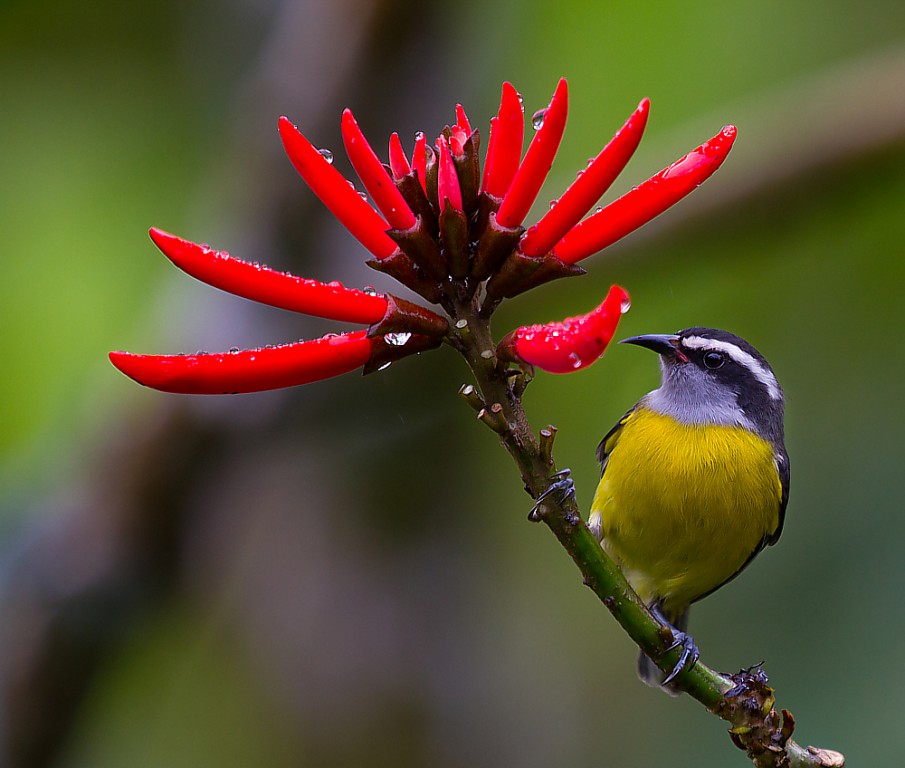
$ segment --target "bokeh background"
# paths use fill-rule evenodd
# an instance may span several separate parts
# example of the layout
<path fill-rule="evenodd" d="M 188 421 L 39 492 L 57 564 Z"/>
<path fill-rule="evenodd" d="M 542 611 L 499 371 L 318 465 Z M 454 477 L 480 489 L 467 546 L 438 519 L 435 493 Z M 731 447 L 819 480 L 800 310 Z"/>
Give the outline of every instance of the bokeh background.
<path fill-rule="evenodd" d="M 498 315 L 497 331 L 589 310 L 617 280 L 634 296 L 620 333 L 665 332 L 696 323 L 728 328 L 750 339 L 772 361 L 786 390 L 792 489 L 785 533 L 742 577 L 695 608 L 692 628 L 708 664 L 730 671 L 764 660 L 782 705 L 797 714 L 799 742 L 841 749 L 853 765 L 891 765 L 905 749 L 900 700 L 905 674 L 903 419 L 905 227 L 905 7 L 900 0 L 641 3 L 490 0 L 449 4 L 372 0 L 74 3 L 8 0 L 0 3 L 0 334 L 0 764 L 12 766 L 491 766 L 744 766 L 721 724 L 688 698 L 672 700 L 634 678 L 634 650 L 545 529 L 525 522 L 529 502 L 506 455 L 455 394 L 467 371 L 449 350 L 407 360 L 365 380 L 353 375 L 291 391 L 211 399 L 168 396 L 139 388 L 109 367 L 107 350 L 195 351 L 309 338 L 338 328 L 222 294 L 178 274 L 144 234 L 151 224 L 305 276 L 390 289 L 390 282 L 363 266 L 365 252 L 321 207 L 282 155 L 275 118 L 286 113 L 318 144 L 339 149 L 339 111 L 349 105 L 375 144 L 396 129 L 409 147 L 414 130 L 436 135 L 461 101 L 484 136 L 504 79 L 519 87 L 529 113 L 545 105 L 560 75 L 570 79 L 571 105 L 566 137 L 538 208 L 557 195 L 646 95 L 653 101 L 650 123 L 639 152 L 613 188 L 620 194 L 732 122 L 740 136 L 725 166 L 703 188 L 650 226 L 587 262 L 589 276 L 555 283 L 509 303 Z M 658 378 L 652 355 L 617 346 L 596 366 L 568 377 L 540 375 L 526 397 L 537 426 L 558 425 L 557 461 L 572 468 L 586 509 L 597 479 L 594 449 L 603 432 Z"/>

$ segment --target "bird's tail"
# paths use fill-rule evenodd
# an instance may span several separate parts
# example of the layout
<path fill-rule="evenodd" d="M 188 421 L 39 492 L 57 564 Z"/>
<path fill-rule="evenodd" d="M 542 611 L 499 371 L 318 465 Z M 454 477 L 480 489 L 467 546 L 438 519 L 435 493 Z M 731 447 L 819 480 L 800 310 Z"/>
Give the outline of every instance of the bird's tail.
<path fill-rule="evenodd" d="M 638 658 L 637 672 L 640 679 L 649 686 L 661 689 L 670 695 L 676 697 L 682 692 L 672 684 L 663 685 L 663 682 L 669 673 L 663 671 L 645 654 L 641 652 Z M 675 616 L 670 615 L 667 617 L 675 629 L 683 632 L 687 632 L 689 610 L 686 608 Z"/>

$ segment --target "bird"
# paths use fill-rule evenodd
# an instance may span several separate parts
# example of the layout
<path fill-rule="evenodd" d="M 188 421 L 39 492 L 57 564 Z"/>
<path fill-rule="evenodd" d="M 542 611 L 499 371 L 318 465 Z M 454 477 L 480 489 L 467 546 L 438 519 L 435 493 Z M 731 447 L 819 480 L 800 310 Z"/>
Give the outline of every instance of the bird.
<path fill-rule="evenodd" d="M 726 331 L 696 325 L 673 334 L 646 334 L 621 340 L 659 353 L 662 376 L 661 386 L 641 398 L 601 440 L 597 454 L 602 471 L 587 524 L 657 620 L 673 634 L 672 648 L 682 647 L 678 663 L 668 672 L 661 671 L 642 651 L 637 670 L 643 682 L 677 696 L 679 692 L 672 682 L 683 669 L 692 668 L 700 656 L 696 643 L 687 633 L 689 606 L 733 580 L 765 546 L 776 544 L 782 531 L 789 494 L 790 468 L 784 441 L 784 394 L 769 363 L 748 341 Z"/>

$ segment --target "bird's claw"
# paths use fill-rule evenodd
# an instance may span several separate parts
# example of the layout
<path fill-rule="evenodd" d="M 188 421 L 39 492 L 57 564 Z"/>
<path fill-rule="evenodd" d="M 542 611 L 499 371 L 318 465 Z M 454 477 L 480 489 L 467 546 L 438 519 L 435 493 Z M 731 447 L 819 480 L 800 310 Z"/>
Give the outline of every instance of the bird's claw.
<path fill-rule="evenodd" d="M 688 634 L 678 630 L 673 630 L 673 642 L 666 650 L 666 652 L 682 647 L 682 652 L 678 661 L 671 671 L 664 679 L 662 685 L 667 685 L 672 682 L 679 673 L 686 669 L 693 669 L 699 658 L 700 654 L 698 647 L 692 637 Z"/>
<path fill-rule="evenodd" d="M 559 504 L 570 498 L 574 499 L 576 495 L 575 483 L 571 477 L 571 470 L 567 468 L 556 473 L 551 476 L 551 484 L 537 498 L 528 515 L 528 519 L 533 522 L 539 522 L 543 517 L 540 511 L 540 507 L 545 500 L 551 496 L 558 497 Z"/>

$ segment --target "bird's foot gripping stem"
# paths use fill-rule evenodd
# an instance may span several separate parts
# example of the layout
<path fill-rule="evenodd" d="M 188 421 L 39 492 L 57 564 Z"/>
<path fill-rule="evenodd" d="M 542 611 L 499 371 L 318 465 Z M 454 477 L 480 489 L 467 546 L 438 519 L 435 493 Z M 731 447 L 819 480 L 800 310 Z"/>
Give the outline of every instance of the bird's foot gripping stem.
<path fill-rule="evenodd" d="M 685 669 L 693 669 L 699 658 L 700 652 L 692 636 L 675 626 L 667 617 L 659 605 L 655 604 L 651 608 L 651 612 L 660 623 L 672 633 L 672 642 L 664 651 L 668 652 L 677 648 L 682 649 L 679 659 L 673 668 L 663 679 L 660 685 L 666 687 Z M 675 623 L 685 624 L 685 620 L 681 619 Z M 683 616 L 687 617 L 687 613 Z"/>
<path fill-rule="evenodd" d="M 540 508 L 547 498 L 552 497 L 561 503 L 570 498 L 574 499 L 576 495 L 575 483 L 571 477 L 571 470 L 567 468 L 556 473 L 551 476 L 551 483 L 546 490 L 539 495 L 536 500 L 528 515 L 528 519 L 533 522 L 540 522 L 543 517 Z"/>
<path fill-rule="evenodd" d="M 692 669 L 698 661 L 700 654 L 699 650 L 692 636 L 682 631 L 673 631 L 673 643 L 666 649 L 667 651 L 682 647 L 682 652 L 678 661 L 674 667 L 664 679 L 662 685 L 667 685 L 672 682 L 679 673 L 686 669 Z"/>

